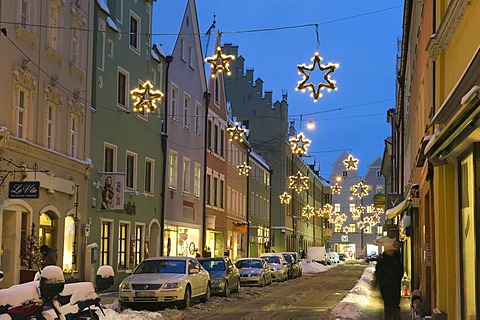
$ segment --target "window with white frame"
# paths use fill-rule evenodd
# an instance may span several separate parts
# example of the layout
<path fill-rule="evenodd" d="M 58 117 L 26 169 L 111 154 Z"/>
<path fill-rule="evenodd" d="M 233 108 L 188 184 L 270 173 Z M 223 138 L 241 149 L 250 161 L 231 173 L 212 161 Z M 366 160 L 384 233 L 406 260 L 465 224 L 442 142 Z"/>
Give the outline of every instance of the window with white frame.
<path fill-rule="evenodd" d="M 370 226 L 365 226 L 364 231 L 364 233 L 369 234 L 373 233 L 372 232 L 372 227 Z"/>
<path fill-rule="evenodd" d="M 103 168 L 104 172 L 115 172 L 117 167 L 117 146 L 111 144 L 105 143 L 104 148 L 104 163 Z"/>
<path fill-rule="evenodd" d="M 119 68 L 118 67 L 117 86 L 117 103 L 119 107 L 126 108 L 128 107 L 128 102 L 129 80 L 129 73 L 123 69 Z"/>
<path fill-rule="evenodd" d="M 140 32 L 141 26 L 141 22 L 139 16 L 132 12 L 130 14 L 130 25 L 129 30 L 130 28 L 129 40 L 130 48 L 134 49 L 136 52 L 140 52 L 140 48 L 141 30 Z"/>
<path fill-rule="evenodd" d="M 102 71 L 105 69 L 105 56 L 106 36 L 106 23 L 103 19 L 99 19 L 98 28 L 100 32 L 101 40 L 100 38 L 101 44 L 101 49 L 98 55 L 97 56 L 98 69 Z"/>
<path fill-rule="evenodd" d="M 31 32 L 32 32 L 32 25 L 34 21 L 34 9 L 35 1 L 29 0 L 21 0 L 19 3 L 19 9 L 18 7 L 19 17 L 19 22 L 22 27 L 27 30 Z"/>
<path fill-rule="evenodd" d="M 214 206 L 218 206 L 218 188 L 219 186 L 218 177 L 214 177 L 213 180 L 213 204 Z"/>
<path fill-rule="evenodd" d="M 189 66 L 193 68 L 193 52 L 194 50 L 193 45 L 190 45 L 188 49 L 188 62 Z"/>
<path fill-rule="evenodd" d="M 55 147 L 55 126 L 56 124 L 55 119 L 56 113 L 56 109 L 54 105 L 50 103 L 46 103 L 46 116 L 45 120 L 46 124 L 46 148 L 50 149 L 54 149 Z"/>
<path fill-rule="evenodd" d="M 341 231 L 341 227 L 343 227 L 339 224 L 335 224 L 334 227 L 334 232 L 336 233 L 340 233 Z"/>
<path fill-rule="evenodd" d="M 211 119 L 210 118 L 207 122 L 207 127 L 206 131 L 207 137 L 207 147 L 211 152 L 212 148 L 212 127 L 213 123 Z"/>
<path fill-rule="evenodd" d="M 154 191 L 154 160 L 146 157 L 145 162 L 145 181 L 144 189 L 145 187 L 145 192 L 149 193 L 153 193 Z"/>
<path fill-rule="evenodd" d="M 195 113 L 195 133 L 196 135 L 200 135 L 200 128 L 201 114 L 200 116 L 201 110 L 201 105 L 197 103 L 196 102 Z"/>
<path fill-rule="evenodd" d="M 356 226 L 353 222 L 353 224 L 349 224 L 349 233 L 355 233 L 356 231 Z"/>
<path fill-rule="evenodd" d="M 221 157 L 224 158 L 225 154 L 225 131 L 223 127 L 222 127 L 220 131 L 220 139 L 219 143 L 220 145 L 219 149 L 220 148 L 219 152 Z"/>
<path fill-rule="evenodd" d="M 213 137 L 213 148 L 215 153 L 218 154 L 219 154 L 219 145 L 218 141 L 219 135 L 219 128 L 218 124 L 215 124 L 214 128 Z"/>
<path fill-rule="evenodd" d="M 26 131 L 28 123 L 28 119 L 29 95 L 25 89 L 21 88 L 17 89 L 16 110 L 16 136 L 21 139 L 26 139 Z"/>
<path fill-rule="evenodd" d="M 219 104 L 220 102 L 220 86 L 219 81 L 220 81 L 218 77 L 215 78 L 214 87 L 214 100 L 215 104 Z"/>
<path fill-rule="evenodd" d="M 184 36 L 182 35 L 180 38 L 180 58 L 184 61 L 186 62 L 185 55 L 185 47 L 186 43 L 185 45 L 186 40 Z"/>
<path fill-rule="evenodd" d="M 69 140 L 70 148 L 70 156 L 74 158 L 76 158 L 78 154 L 78 118 L 76 115 L 72 114 L 70 116 L 70 130 L 69 128 L 70 134 L 70 142 Z"/>
<path fill-rule="evenodd" d="M 124 0 L 117 0 L 115 1 L 116 7 L 116 19 L 121 25 L 123 22 L 123 10 L 124 6 L 123 4 Z"/>
<path fill-rule="evenodd" d="M 190 159 L 188 158 L 184 158 L 183 161 L 183 192 L 188 193 L 190 193 Z"/>
<path fill-rule="evenodd" d="M 57 3 L 57 1 L 51 0 L 50 3 L 49 12 L 48 33 L 49 31 L 48 43 L 49 47 L 58 51 L 60 47 L 60 43 L 61 35 L 60 36 L 61 29 L 59 28 L 61 23 L 61 13 L 62 9 Z"/>
<path fill-rule="evenodd" d="M 178 101 L 178 94 L 179 90 L 177 86 L 172 85 L 171 89 L 170 108 L 170 115 L 171 119 L 175 120 L 176 118 L 177 106 L 179 102 Z"/>
<path fill-rule="evenodd" d="M 175 151 L 170 151 L 169 162 L 169 188 L 176 189 L 177 189 L 177 180 L 178 160 L 178 155 Z"/>
<path fill-rule="evenodd" d="M 118 268 L 122 269 L 126 269 L 128 265 L 128 254 L 129 234 L 129 230 L 130 224 L 125 222 L 120 222 L 119 225 L 119 233 L 118 238 L 119 236 L 118 247 Z"/>
<path fill-rule="evenodd" d="M 111 257 L 111 241 L 113 237 L 112 232 L 112 230 L 113 222 L 108 220 L 102 220 L 101 223 L 101 229 L 100 252 L 100 265 L 110 265 Z"/>
<path fill-rule="evenodd" d="M 184 94 L 184 110 L 183 115 L 184 121 L 183 119 L 183 124 L 185 128 L 189 128 L 189 119 L 190 101 L 190 96 L 186 94 Z"/>
<path fill-rule="evenodd" d="M 114 56 L 114 41 L 112 39 L 108 39 L 107 48 L 107 53 L 108 57 L 113 58 Z"/>
<path fill-rule="evenodd" d="M 341 204 L 337 203 L 335 203 L 334 206 L 334 211 L 336 212 L 340 212 L 341 210 Z"/>
<path fill-rule="evenodd" d="M 210 205 L 212 203 L 211 200 L 211 178 L 212 178 L 211 174 L 207 174 L 206 180 L 205 195 L 206 200 L 206 204 Z"/>
<path fill-rule="evenodd" d="M 227 207 L 227 211 L 231 211 L 231 201 L 232 203 L 231 194 L 231 187 L 228 187 L 227 185 L 227 191 L 226 195 L 227 197 L 226 201 Z"/>
<path fill-rule="evenodd" d="M 377 226 L 377 234 L 382 234 L 383 232 L 383 227 L 381 226 Z"/>
<path fill-rule="evenodd" d="M 134 152 L 127 151 L 126 158 L 126 187 L 129 189 L 136 189 L 137 171 L 137 154 L 133 153 Z"/>
<path fill-rule="evenodd" d="M 194 196 L 196 197 L 200 197 L 201 183 L 201 167 L 199 163 L 195 163 L 194 174 Z"/>
<path fill-rule="evenodd" d="M 72 36 L 71 39 L 71 62 L 76 65 L 80 67 L 80 31 L 74 26 L 71 31 Z"/>
<path fill-rule="evenodd" d="M 224 194 L 225 182 L 222 178 L 220 181 L 219 188 L 219 201 L 218 205 L 220 208 L 224 208 Z"/>
<path fill-rule="evenodd" d="M 355 212 L 356 208 L 355 204 L 349 204 L 349 212 L 351 213 Z"/>
<path fill-rule="evenodd" d="M 135 266 L 139 264 L 143 259 L 143 251 L 144 235 L 144 231 L 145 227 L 146 226 L 137 224 L 136 226 L 135 224 L 135 238 L 134 259 L 134 264 Z"/>

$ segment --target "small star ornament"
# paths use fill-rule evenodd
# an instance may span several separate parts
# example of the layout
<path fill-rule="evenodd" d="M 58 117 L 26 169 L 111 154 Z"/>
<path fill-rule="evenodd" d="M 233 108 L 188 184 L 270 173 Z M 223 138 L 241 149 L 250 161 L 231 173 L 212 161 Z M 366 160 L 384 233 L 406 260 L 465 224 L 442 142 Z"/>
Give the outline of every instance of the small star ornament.
<path fill-rule="evenodd" d="M 357 185 L 353 185 L 352 187 L 353 189 L 353 195 L 354 195 L 361 199 L 364 197 L 369 195 L 369 186 L 363 183 L 363 181 L 360 181 Z"/>
<path fill-rule="evenodd" d="M 357 170 L 359 160 L 355 158 L 351 155 L 350 155 L 342 162 L 345 164 L 346 168 L 346 170 Z"/>
<path fill-rule="evenodd" d="M 290 142 L 292 153 L 300 155 L 305 155 L 307 152 L 308 146 L 309 146 L 311 142 L 308 138 L 307 140 L 302 132 L 297 137 L 293 138 L 293 136 L 290 140 Z"/>
<path fill-rule="evenodd" d="M 290 181 L 289 187 L 295 191 L 300 192 L 308 188 L 308 182 L 309 178 L 308 177 L 303 175 L 299 170 L 295 176 L 291 176 L 289 177 Z"/>
<path fill-rule="evenodd" d="M 240 141 L 238 142 L 243 142 L 243 136 L 246 134 L 247 130 L 241 126 L 241 123 L 237 122 L 236 121 L 234 125 L 227 128 L 227 132 L 229 133 L 230 137 L 230 141 L 235 140 Z"/>
<path fill-rule="evenodd" d="M 289 204 L 291 199 L 291 195 L 289 193 L 285 192 L 279 196 L 280 200 L 281 203 L 284 204 Z"/>
<path fill-rule="evenodd" d="M 157 108 L 156 101 L 160 100 L 164 95 L 161 91 L 157 90 L 153 90 L 153 86 L 148 80 L 143 84 L 141 84 L 139 88 L 136 88 L 131 91 L 132 96 L 134 100 L 134 104 L 133 111 L 142 113 L 147 112 L 147 113 L 155 111 Z"/>
<path fill-rule="evenodd" d="M 218 72 L 219 73 L 224 72 L 228 75 L 231 75 L 231 72 L 229 68 L 229 61 L 231 61 L 235 59 L 235 55 L 227 55 L 223 53 L 221 47 L 217 46 L 215 55 L 211 57 L 207 57 L 205 60 L 206 62 L 211 64 L 211 78 L 215 78 Z"/>
<path fill-rule="evenodd" d="M 250 166 L 245 162 L 241 165 L 237 166 L 237 168 L 239 171 L 239 175 L 249 176 L 249 171 L 251 170 L 251 166 Z"/>
<path fill-rule="evenodd" d="M 315 215 L 315 208 L 307 204 L 306 206 L 302 208 L 302 217 L 306 217 L 308 219 Z"/>
<path fill-rule="evenodd" d="M 303 75 L 303 79 L 299 81 L 296 90 L 300 90 L 305 91 L 306 89 L 310 89 L 315 102 L 321 97 L 322 97 L 321 90 L 326 89 L 329 91 L 338 89 L 335 85 L 335 81 L 330 79 L 330 75 L 340 66 L 338 64 L 328 63 L 326 66 L 321 63 L 322 59 L 316 51 L 314 57 L 311 59 L 313 63 L 308 66 L 304 64 L 298 65 L 299 74 Z M 320 71 L 324 73 L 323 74 L 324 81 L 317 84 L 312 83 L 310 80 L 310 76 L 311 72 L 315 70 L 317 66 Z"/>
<path fill-rule="evenodd" d="M 333 194 L 340 194 L 341 192 L 342 187 L 337 183 L 333 186 L 331 186 L 332 195 Z"/>

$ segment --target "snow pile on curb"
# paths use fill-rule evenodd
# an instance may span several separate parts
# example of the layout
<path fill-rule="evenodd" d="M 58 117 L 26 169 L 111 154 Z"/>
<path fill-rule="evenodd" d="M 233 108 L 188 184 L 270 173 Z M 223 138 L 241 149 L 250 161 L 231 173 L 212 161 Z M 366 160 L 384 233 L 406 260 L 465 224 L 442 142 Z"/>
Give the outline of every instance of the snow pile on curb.
<path fill-rule="evenodd" d="M 361 311 L 369 304 L 372 285 L 375 269 L 374 265 L 369 265 L 364 271 L 360 279 L 356 285 L 334 309 L 330 312 L 330 319 L 334 320 L 357 319 L 366 319 L 365 314 Z"/>
<path fill-rule="evenodd" d="M 312 260 L 304 259 L 302 261 L 302 273 L 304 274 L 315 273 L 324 272 L 333 267 L 334 266 L 325 266 Z"/>

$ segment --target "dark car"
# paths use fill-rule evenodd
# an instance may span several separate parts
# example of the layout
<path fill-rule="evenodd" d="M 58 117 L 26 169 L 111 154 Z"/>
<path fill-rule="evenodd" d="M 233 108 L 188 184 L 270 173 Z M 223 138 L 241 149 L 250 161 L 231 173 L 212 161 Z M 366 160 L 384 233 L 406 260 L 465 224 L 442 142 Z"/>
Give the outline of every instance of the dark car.
<path fill-rule="evenodd" d="M 339 253 L 339 260 L 341 261 L 345 261 L 345 253 Z"/>
<path fill-rule="evenodd" d="M 222 257 L 220 258 L 199 258 L 198 260 L 207 271 L 209 272 L 211 281 L 211 290 L 212 294 L 219 294 L 226 297 L 230 295 L 231 292 L 239 292 L 240 288 L 240 274 L 238 270 L 229 257 Z"/>
<path fill-rule="evenodd" d="M 295 261 L 294 257 L 291 254 L 287 253 L 282 253 L 282 254 L 287 262 L 288 268 L 288 278 L 291 279 L 298 277 L 299 273 L 299 268 Z"/>
<path fill-rule="evenodd" d="M 303 272 L 302 262 L 298 253 L 296 252 L 282 252 L 282 254 L 290 254 L 294 258 L 294 262 L 296 265 L 298 269 L 298 273 L 297 276 L 301 276 Z"/>

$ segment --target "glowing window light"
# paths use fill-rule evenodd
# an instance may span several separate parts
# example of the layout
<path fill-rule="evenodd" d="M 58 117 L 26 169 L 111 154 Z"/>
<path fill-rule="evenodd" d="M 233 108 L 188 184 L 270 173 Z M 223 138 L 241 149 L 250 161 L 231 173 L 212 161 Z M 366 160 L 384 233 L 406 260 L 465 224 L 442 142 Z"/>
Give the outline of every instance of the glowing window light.
<path fill-rule="evenodd" d="M 153 90 L 153 85 L 148 81 L 144 82 L 146 83 L 140 85 L 139 88 L 134 89 L 130 92 L 134 100 L 134 104 L 133 111 L 142 113 L 145 112 L 149 113 L 155 111 L 157 108 L 156 101 L 160 100 L 164 95 L 161 91 L 157 90 Z"/>
<path fill-rule="evenodd" d="M 299 74 L 303 75 L 303 79 L 299 81 L 296 90 L 302 90 L 303 92 L 307 89 L 310 89 L 312 91 L 311 95 L 315 102 L 322 96 L 321 91 L 326 88 L 327 91 L 336 90 L 335 81 L 330 79 L 330 75 L 340 66 L 337 64 L 329 63 L 326 65 L 324 65 L 320 62 L 324 59 L 319 56 L 318 52 L 315 52 L 315 56 L 311 59 L 313 63 L 308 66 L 304 64 L 298 65 Z M 310 79 L 310 73 L 315 70 L 316 65 L 318 69 L 323 72 L 324 81 L 317 84 L 313 84 L 312 82 L 308 82 Z"/>

